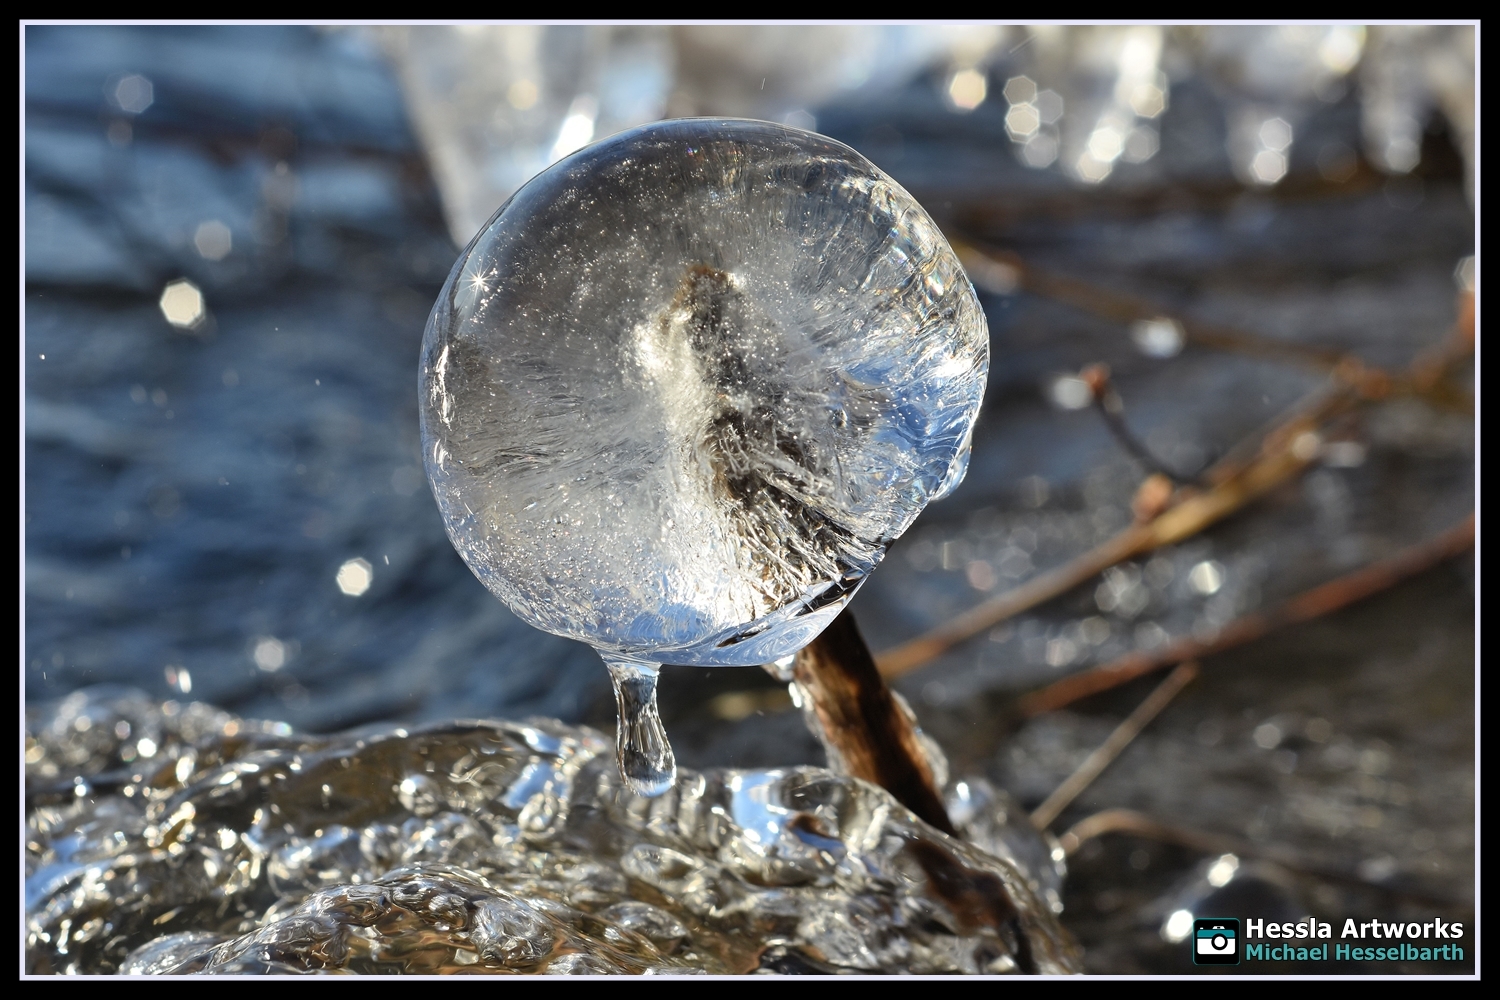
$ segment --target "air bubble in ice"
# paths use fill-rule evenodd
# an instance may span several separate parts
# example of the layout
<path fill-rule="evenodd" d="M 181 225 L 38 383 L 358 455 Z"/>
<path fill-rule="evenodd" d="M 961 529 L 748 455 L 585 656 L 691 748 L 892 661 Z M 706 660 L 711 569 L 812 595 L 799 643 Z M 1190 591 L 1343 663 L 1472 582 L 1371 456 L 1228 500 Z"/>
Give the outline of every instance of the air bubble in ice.
<path fill-rule="evenodd" d="M 647 125 L 581 149 L 534 178 L 497 212 L 456 263 L 428 322 L 421 363 L 421 413 L 426 466 L 451 539 L 475 574 L 523 619 L 542 629 L 592 644 L 605 656 L 618 689 L 621 770 L 636 791 L 655 794 L 672 785 L 672 754 L 654 707 L 655 664 L 755 665 L 786 656 L 817 637 L 927 502 L 951 490 L 962 476 L 988 366 L 988 331 L 973 289 L 939 229 L 906 191 L 852 149 L 813 133 L 763 122 L 697 119 Z"/>

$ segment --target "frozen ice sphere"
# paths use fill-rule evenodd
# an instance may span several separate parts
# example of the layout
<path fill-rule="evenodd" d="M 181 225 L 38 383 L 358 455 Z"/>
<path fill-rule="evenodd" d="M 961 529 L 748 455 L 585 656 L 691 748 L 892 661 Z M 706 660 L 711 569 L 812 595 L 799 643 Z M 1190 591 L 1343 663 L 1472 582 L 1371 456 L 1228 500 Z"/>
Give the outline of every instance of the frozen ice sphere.
<path fill-rule="evenodd" d="M 421 418 L 426 467 L 451 540 L 477 576 L 526 622 L 632 659 L 700 665 L 758 665 L 794 651 L 818 635 L 928 501 L 952 489 L 962 476 L 989 363 L 987 327 L 973 288 L 937 226 L 906 191 L 857 152 L 827 137 L 766 122 L 690 118 L 620 132 L 561 160 L 513 195 L 460 256 L 428 321 L 421 360 Z"/>

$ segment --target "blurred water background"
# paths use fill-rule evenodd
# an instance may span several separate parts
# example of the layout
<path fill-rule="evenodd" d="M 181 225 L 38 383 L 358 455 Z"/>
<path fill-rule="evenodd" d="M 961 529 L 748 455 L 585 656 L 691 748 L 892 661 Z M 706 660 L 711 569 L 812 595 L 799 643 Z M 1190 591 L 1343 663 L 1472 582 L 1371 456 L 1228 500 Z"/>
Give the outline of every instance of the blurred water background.
<path fill-rule="evenodd" d="M 584 27 L 496 26 L 351 28 L 30 26 L 25 29 L 25 692 L 32 707 L 105 683 L 324 732 L 375 721 L 543 715 L 607 726 L 614 712 L 605 673 L 591 650 L 524 627 L 469 574 L 445 538 L 417 454 L 416 361 L 425 316 L 458 250 L 512 191 L 549 162 L 609 132 L 665 116 L 720 114 L 776 119 L 850 143 L 910 189 L 951 234 L 1020 254 L 1029 265 L 1207 322 L 1398 368 L 1443 339 L 1474 270 L 1474 29 L 1463 27 Z M 1243 866 L 1128 837 L 1097 841 L 1074 861 L 1066 917 L 1098 971 L 1174 970 L 1169 915 L 1237 885 L 1288 913 L 1473 907 L 1473 567 L 1466 559 L 1338 616 L 1223 657 L 1063 819 L 1116 805 L 1292 848 L 1332 880 Z M 1437 533 L 1474 507 L 1474 418 L 1403 401 L 1372 412 L 1298 482 L 1198 538 L 1134 563 L 952 651 L 899 684 L 963 773 L 984 774 L 1034 806 L 1144 693 L 1136 686 L 1020 726 L 1004 713 L 1014 693 L 1124 652 L 1205 630 Z M 1319 369 L 1185 344 L 1172 322 L 1132 326 L 1016 286 L 1004 270 L 976 274 L 994 337 L 992 375 L 967 483 L 917 521 L 853 605 L 874 647 L 890 647 L 1123 527 L 1140 471 L 1075 395 L 1081 365 L 1108 362 L 1136 433 L 1176 468 L 1195 470 L 1322 383 Z M 662 711 L 686 766 L 819 764 L 820 751 L 771 679 L 752 670 L 667 670 Z"/>

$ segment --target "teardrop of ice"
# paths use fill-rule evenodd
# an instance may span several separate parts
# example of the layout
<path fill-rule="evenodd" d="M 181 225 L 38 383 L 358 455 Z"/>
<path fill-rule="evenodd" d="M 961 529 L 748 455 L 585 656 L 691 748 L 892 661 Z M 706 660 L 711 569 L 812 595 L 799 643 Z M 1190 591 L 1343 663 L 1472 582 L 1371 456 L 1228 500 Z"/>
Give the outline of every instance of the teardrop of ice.
<path fill-rule="evenodd" d="M 616 750 L 620 772 L 631 792 L 646 797 L 655 797 L 670 789 L 676 781 L 675 758 L 660 718 L 657 706 L 658 664 L 601 652 L 601 656 L 609 670 L 615 691 L 618 711 Z"/>

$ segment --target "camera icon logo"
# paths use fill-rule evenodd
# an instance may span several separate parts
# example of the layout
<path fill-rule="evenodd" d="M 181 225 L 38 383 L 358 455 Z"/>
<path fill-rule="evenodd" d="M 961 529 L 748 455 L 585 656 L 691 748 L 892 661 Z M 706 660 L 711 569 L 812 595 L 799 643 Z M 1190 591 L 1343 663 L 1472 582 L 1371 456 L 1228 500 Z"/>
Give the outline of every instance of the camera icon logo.
<path fill-rule="evenodd" d="M 1198 918 L 1193 923 L 1193 962 L 1198 965 L 1239 965 L 1240 959 L 1239 919 L 1235 918 Z"/>

